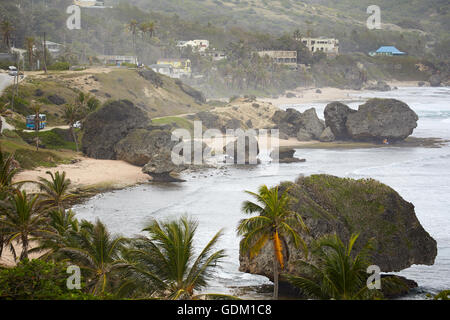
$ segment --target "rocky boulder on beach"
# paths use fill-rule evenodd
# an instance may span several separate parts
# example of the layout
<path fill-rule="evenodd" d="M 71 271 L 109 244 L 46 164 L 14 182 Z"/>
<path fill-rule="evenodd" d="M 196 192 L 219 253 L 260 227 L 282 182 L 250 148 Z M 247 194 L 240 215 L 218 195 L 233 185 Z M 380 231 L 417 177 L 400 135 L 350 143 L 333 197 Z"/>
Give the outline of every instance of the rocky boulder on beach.
<path fill-rule="evenodd" d="M 400 141 L 405 139 L 412 134 L 417 125 L 418 117 L 416 113 L 405 103 L 394 99 L 371 99 L 364 104 L 360 105 L 357 113 L 352 113 L 347 117 L 346 126 L 349 138 L 356 141 L 366 141 L 381 142 L 386 139 L 391 142 Z"/>
<path fill-rule="evenodd" d="M 332 102 L 325 107 L 324 114 L 325 120 L 327 128 L 328 126 L 337 140 L 348 139 L 348 134 L 346 126 L 347 119 L 350 114 L 358 112 L 350 108 L 346 105 L 342 103 L 338 102 Z"/>
<path fill-rule="evenodd" d="M 181 182 L 185 181 L 177 177 L 178 173 L 186 169 L 186 167 L 182 165 L 176 165 L 172 160 L 172 155 L 171 151 L 167 150 L 161 150 L 159 153 L 153 154 L 149 162 L 143 167 L 142 171 L 152 177 L 152 182 Z"/>
<path fill-rule="evenodd" d="M 152 130 L 146 129 L 137 129 L 132 131 L 123 139 L 116 144 L 114 148 L 117 159 L 122 160 L 137 166 L 144 166 L 152 159 L 153 155 L 158 153 L 162 150 L 170 151 L 176 143 L 171 140 L 171 131 L 167 130 L 162 130 L 156 127 Z"/>
<path fill-rule="evenodd" d="M 290 163 L 307 162 L 305 161 L 307 160 L 294 157 L 295 151 L 296 153 L 295 149 L 287 147 L 280 147 L 277 155 L 275 151 L 270 152 L 270 156 L 274 161 L 278 160 L 279 163 Z"/>
<path fill-rule="evenodd" d="M 325 128 L 324 124 L 318 117 L 315 109 L 311 108 L 302 113 L 289 107 L 286 111 L 279 110 L 273 115 L 272 120 L 275 124 L 277 129 L 279 129 L 280 133 L 284 134 L 290 137 L 297 137 L 300 141 L 305 141 L 313 139 L 318 140 Z"/>
<path fill-rule="evenodd" d="M 406 201 L 392 188 L 375 180 L 369 179 L 356 180 L 347 178 L 341 178 L 328 175 L 313 175 L 308 177 L 299 177 L 295 183 L 285 182 L 280 185 L 280 190 L 287 190 L 291 198 L 290 209 L 300 214 L 309 229 L 309 233 L 299 230 L 307 244 L 324 235 L 336 233 L 342 241 L 347 242 L 352 233 L 360 233 L 359 238 L 355 245 L 355 250 L 359 251 L 371 238 L 373 249 L 370 256 L 371 263 L 379 266 L 382 272 L 397 272 L 416 264 L 433 265 L 437 254 L 437 243 L 422 226 L 416 216 L 413 204 Z M 248 253 L 240 252 L 240 271 L 261 275 L 273 279 L 273 252 L 272 243 L 268 242 L 262 249 L 259 254 L 251 259 Z M 304 258 L 302 248 L 295 248 L 287 239 L 287 249 L 285 253 L 285 273 L 298 275 L 302 275 L 302 267 L 296 261 Z M 310 262 L 314 263 L 314 257 L 310 256 Z"/>
<path fill-rule="evenodd" d="M 258 142 L 255 136 L 249 135 L 241 135 L 233 142 L 228 143 L 223 149 L 224 153 L 230 157 L 232 157 L 235 164 L 258 164 L 259 162 L 258 156 L 260 151 Z"/>
<path fill-rule="evenodd" d="M 90 114 L 86 119 L 83 124 L 82 150 L 85 155 L 92 158 L 101 159 L 105 159 L 116 160 L 116 155 L 115 148 L 116 144 L 127 136 L 132 130 L 145 128 L 149 124 L 150 120 L 144 111 L 135 106 L 133 103 L 127 100 L 119 100 L 110 102 L 95 112 Z"/>

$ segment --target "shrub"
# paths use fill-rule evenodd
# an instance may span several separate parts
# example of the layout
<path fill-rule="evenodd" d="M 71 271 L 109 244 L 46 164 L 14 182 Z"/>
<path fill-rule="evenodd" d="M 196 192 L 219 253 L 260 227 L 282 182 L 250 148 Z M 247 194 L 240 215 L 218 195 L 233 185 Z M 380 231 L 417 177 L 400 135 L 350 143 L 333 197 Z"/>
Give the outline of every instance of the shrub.
<path fill-rule="evenodd" d="M 24 260 L 15 267 L 10 269 L 6 269 L 0 270 L 0 299 L 17 300 L 83 300 L 96 299 L 93 295 L 86 294 L 79 290 L 68 290 L 66 282 L 69 275 L 66 271 L 66 267 L 62 264 L 58 264 L 51 262 L 47 262 L 39 260 Z"/>
<path fill-rule="evenodd" d="M 70 68 L 70 64 L 67 62 L 56 62 L 47 68 L 50 70 L 60 71 L 69 70 Z"/>

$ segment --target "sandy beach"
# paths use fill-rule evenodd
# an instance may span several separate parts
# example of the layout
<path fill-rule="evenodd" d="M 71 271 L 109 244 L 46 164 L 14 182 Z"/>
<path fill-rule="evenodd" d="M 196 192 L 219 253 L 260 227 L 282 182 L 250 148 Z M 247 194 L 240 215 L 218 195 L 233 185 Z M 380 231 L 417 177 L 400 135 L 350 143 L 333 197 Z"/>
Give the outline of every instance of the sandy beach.
<path fill-rule="evenodd" d="M 52 168 L 38 168 L 34 170 L 27 170 L 20 173 L 15 177 L 15 181 L 35 181 L 42 177 L 48 178 L 47 171 L 53 172 L 62 171 L 66 172 L 66 176 L 71 180 L 73 189 L 80 188 L 91 187 L 100 189 L 105 188 L 122 188 L 149 181 L 150 177 L 142 172 L 140 167 L 134 166 L 123 161 L 115 160 L 100 160 L 83 157 L 80 157 L 76 163 L 70 164 L 65 164 Z M 28 184 L 24 186 L 28 191 L 35 191 L 33 185 Z"/>
<path fill-rule="evenodd" d="M 278 107 L 285 105 L 314 103 L 338 101 L 342 102 L 349 101 L 357 101 L 362 100 L 360 95 L 365 90 L 359 90 L 341 89 L 330 87 L 323 88 L 320 88 L 321 93 L 317 93 L 318 88 L 298 88 L 291 91 L 287 91 L 287 93 L 293 93 L 297 97 L 289 98 L 284 95 L 277 98 L 260 98 L 259 101 L 269 102 Z M 397 87 L 418 87 L 418 81 L 386 81 L 392 88 Z"/>

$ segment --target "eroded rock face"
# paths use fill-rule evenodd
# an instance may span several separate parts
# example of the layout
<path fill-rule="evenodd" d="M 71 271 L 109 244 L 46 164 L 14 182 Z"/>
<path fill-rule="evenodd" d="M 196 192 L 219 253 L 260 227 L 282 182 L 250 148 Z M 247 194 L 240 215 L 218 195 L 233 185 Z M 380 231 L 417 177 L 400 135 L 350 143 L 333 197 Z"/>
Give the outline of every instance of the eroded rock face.
<path fill-rule="evenodd" d="M 330 128 L 336 139 L 348 139 L 348 134 L 346 126 L 346 122 L 349 115 L 358 112 L 350 108 L 346 105 L 342 103 L 338 102 L 332 102 L 325 107 L 324 114 L 326 126 Z"/>
<path fill-rule="evenodd" d="M 389 91 L 393 90 L 392 89 L 385 81 L 377 81 L 377 83 L 373 85 L 367 87 L 366 90 L 380 91 L 384 92 Z"/>
<path fill-rule="evenodd" d="M 299 137 L 299 131 L 302 130 L 299 140 L 305 141 L 313 139 L 318 139 L 322 133 L 325 128 L 324 124 L 318 117 L 315 109 L 313 108 L 307 110 L 303 113 L 291 108 L 290 108 L 285 111 L 277 111 L 272 118 L 272 120 L 276 125 L 280 132 L 280 133 L 285 134 L 291 137 Z"/>
<path fill-rule="evenodd" d="M 325 128 L 325 126 L 323 122 L 318 118 L 315 108 L 311 108 L 302 113 L 301 120 L 301 128 L 305 129 L 307 132 L 311 134 L 314 139 L 318 139 L 321 135 Z"/>
<path fill-rule="evenodd" d="M 442 82 L 441 76 L 439 74 L 435 74 L 433 75 L 429 78 L 429 80 L 430 86 L 435 87 L 439 87 L 441 84 L 441 80 Z"/>
<path fill-rule="evenodd" d="M 115 148 L 116 144 L 127 136 L 132 130 L 145 128 L 149 124 L 150 120 L 144 112 L 138 108 L 131 102 L 127 100 L 112 101 L 97 111 L 88 116 L 83 125 L 82 152 L 89 157 L 99 159 L 116 159 L 116 153 Z"/>
<path fill-rule="evenodd" d="M 233 142 L 228 143 L 223 149 L 224 153 L 233 158 L 235 164 L 256 164 L 260 162 L 257 158 L 260 151 L 258 141 L 254 136 L 250 135 L 241 135 Z"/>
<path fill-rule="evenodd" d="M 157 182 L 181 182 L 185 181 L 175 176 L 176 174 L 186 169 L 186 167 L 179 165 L 175 165 L 172 161 L 171 151 L 164 149 L 157 153 L 153 154 L 149 162 L 143 167 L 142 171 L 152 177 L 152 181 Z"/>
<path fill-rule="evenodd" d="M 296 153 L 295 149 L 286 147 L 283 147 L 279 149 L 278 154 L 276 154 L 273 150 L 270 155 L 270 156 L 274 161 L 278 160 L 279 163 L 288 163 L 307 162 L 305 161 L 307 160 L 294 157 L 295 151 Z"/>
<path fill-rule="evenodd" d="M 435 240 L 424 230 L 416 216 L 413 204 L 406 201 L 393 189 L 375 180 L 357 180 L 342 178 L 326 175 L 315 175 L 308 177 L 301 177 L 294 183 L 289 182 L 281 184 L 280 190 L 288 190 L 291 197 L 290 209 L 300 214 L 310 230 L 309 234 L 299 230 L 307 244 L 324 235 L 336 233 L 346 243 L 353 232 L 360 234 L 354 250 L 358 251 L 372 238 L 374 249 L 370 258 L 372 263 L 379 266 L 383 272 L 396 272 L 409 267 L 414 264 L 433 265 L 437 252 L 437 245 Z M 251 260 L 248 253 L 240 252 L 240 271 L 263 275 L 271 279 L 273 275 L 273 256 L 272 243 L 268 242 L 258 255 Z M 287 240 L 287 249 L 284 253 L 286 273 L 298 275 L 302 274 L 302 268 L 294 262 L 304 257 L 301 248 L 295 248 L 291 241 Z M 314 263 L 313 256 L 309 260 Z"/>
<path fill-rule="evenodd" d="M 117 159 L 122 160 L 137 166 L 144 166 L 152 159 L 153 155 L 158 153 L 162 150 L 171 150 L 175 144 L 175 142 L 171 140 L 171 132 L 167 130 L 162 130 L 155 128 L 154 130 L 142 129 L 133 130 L 123 139 L 117 143 L 114 149 Z"/>
<path fill-rule="evenodd" d="M 331 131 L 330 127 L 327 127 L 323 132 L 319 138 L 320 141 L 323 142 L 331 142 L 335 140 L 335 137 L 332 131 Z"/>
<path fill-rule="evenodd" d="M 371 99 L 359 107 L 358 111 L 349 115 L 346 122 L 346 126 L 349 136 L 352 140 L 363 141 L 371 141 L 380 142 L 384 139 L 391 141 L 397 141 L 406 139 L 410 135 L 417 126 L 418 116 L 408 105 L 398 100 L 392 99 Z"/>

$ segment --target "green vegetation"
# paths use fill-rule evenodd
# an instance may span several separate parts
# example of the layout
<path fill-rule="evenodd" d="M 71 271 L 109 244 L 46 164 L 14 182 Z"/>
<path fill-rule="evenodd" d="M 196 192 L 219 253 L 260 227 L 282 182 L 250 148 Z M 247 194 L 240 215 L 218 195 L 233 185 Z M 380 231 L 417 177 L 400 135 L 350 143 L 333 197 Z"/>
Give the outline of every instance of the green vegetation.
<path fill-rule="evenodd" d="M 243 236 L 241 243 L 241 251 L 250 253 L 250 258 L 255 257 L 268 241 L 272 241 L 273 245 L 274 295 L 274 299 L 278 299 L 278 286 L 279 266 L 284 270 L 283 244 L 288 237 L 293 243 L 297 247 L 301 245 L 307 257 L 308 249 L 300 234 L 296 231 L 300 228 L 306 231 L 307 228 L 299 214 L 289 211 L 288 206 L 290 200 L 286 191 L 280 194 L 277 187 L 269 189 L 265 184 L 259 188 L 258 193 L 246 192 L 256 198 L 257 202 L 255 203 L 248 201 L 244 202 L 243 207 L 244 213 L 251 214 L 257 213 L 260 215 L 250 218 L 241 220 L 238 226 L 237 231 L 239 235 Z"/>
<path fill-rule="evenodd" d="M 315 248 L 312 251 L 312 255 L 318 260 L 315 264 L 305 261 L 298 261 L 304 271 L 305 276 L 299 276 L 285 275 L 286 279 L 292 284 L 302 290 L 303 294 L 310 298 L 327 300 L 331 299 L 340 300 L 355 300 L 381 298 L 382 296 L 381 292 L 377 290 L 370 290 L 366 284 L 368 275 L 366 270 L 371 264 L 368 259 L 368 252 L 371 248 L 368 244 L 356 254 L 353 252 L 354 244 L 358 239 L 358 235 L 352 235 L 349 240 L 348 244 L 344 244 L 336 235 L 322 237 L 314 244 Z"/>
<path fill-rule="evenodd" d="M 66 283 L 68 274 L 66 273 L 67 266 L 62 263 L 49 262 L 36 259 L 31 261 L 27 259 L 22 261 L 15 268 L 6 268 L 0 271 L 0 300 L 89 300 L 96 299 L 94 295 L 87 294 L 80 290 L 68 290 Z"/>
<path fill-rule="evenodd" d="M 39 193 L 31 195 L 17 189 L 12 181 L 16 172 L 12 157 L 6 157 L 2 154 L 0 158 L 0 195 L 2 200 L 0 214 L 0 247 L 11 249 L 14 259 L 20 263 L 13 268 L 0 271 L 0 299 L 110 299 L 132 298 L 197 299 L 200 290 L 205 288 L 215 269 L 224 257 L 224 250 L 213 251 L 222 232 L 215 235 L 197 256 L 192 245 L 198 223 L 187 218 L 160 223 L 155 220 L 144 229 L 149 237 L 125 238 L 111 234 L 101 220 L 93 223 L 84 220 L 78 221 L 70 210 L 66 210 L 70 200 L 74 195 L 70 193 L 70 182 L 63 173 L 50 174 L 50 179 L 41 178 L 36 184 L 40 189 Z M 80 290 L 70 291 L 64 286 L 68 276 L 63 271 L 69 264 L 81 267 L 83 283 Z M 39 253 L 41 258 L 31 261 L 27 260 L 30 253 Z M 226 297 L 214 294 L 208 297 L 214 299 Z M 20 249 L 20 255 L 15 254 Z"/>
<path fill-rule="evenodd" d="M 163 117 L 161 118 L 156 118 L 152 119 L 152 123 L 154 124 L 161 125 L 172 125 L 173 127 L 185 129 L 191 131 L 193 131 L 193 123 L 187 119 L 186 118 L 178 117 Z"/>

